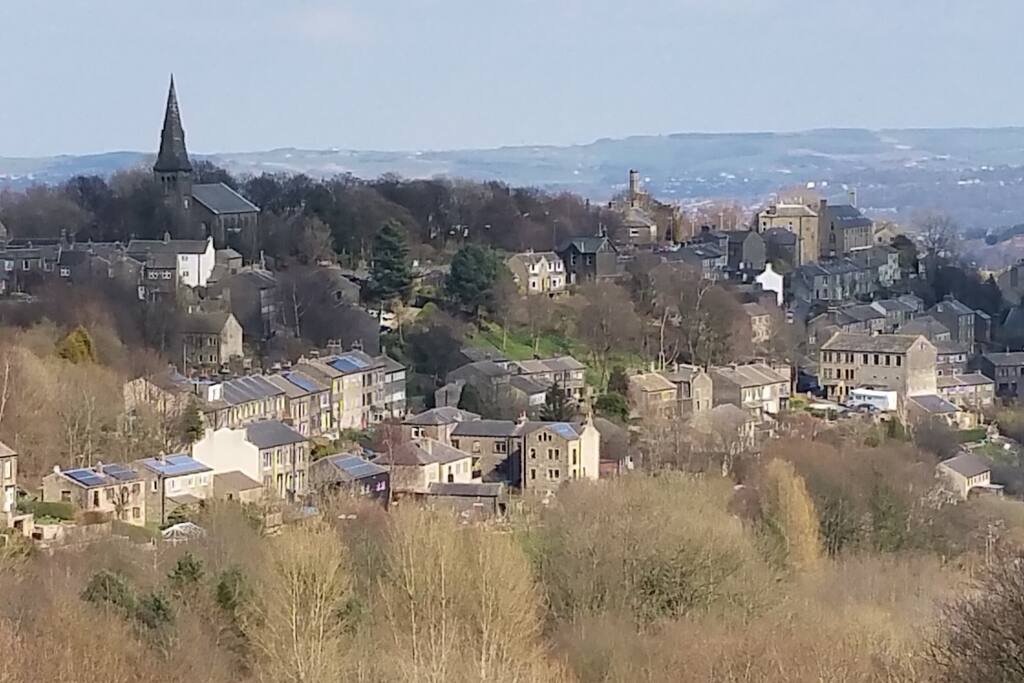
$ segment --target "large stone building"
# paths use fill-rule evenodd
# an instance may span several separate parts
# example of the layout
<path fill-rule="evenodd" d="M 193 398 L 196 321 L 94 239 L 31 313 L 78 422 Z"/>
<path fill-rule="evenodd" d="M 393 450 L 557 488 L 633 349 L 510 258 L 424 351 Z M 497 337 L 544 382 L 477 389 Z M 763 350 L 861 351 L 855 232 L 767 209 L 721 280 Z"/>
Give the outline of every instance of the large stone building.
<path fill-rule="evenodd" d="M 820 347 L 818 380 L 829 399 L 844 400 L 850 389 L 867 388 L 896 391 L 901 406 L 908 397 L 937 394 L 936 347 L 923 336 L 899 335 L 874 335 L 838 332 Z"/>
<path fill-rule="evenodd" d="M 223 183 L 194 184 L 194 170 L 188 155 L 178 101 L 172 76 L 169 89 L 159 150 L 153 169 L 155 179 L 159 182 L 166 196 L 175 199 L 195 224 L 202 228 L 205 235 L 212 236 L 218 249 L 231 242 L 241 245 L 246 241 L 243 235 L 252 233 L 258 222 L 259 208 Z"/>

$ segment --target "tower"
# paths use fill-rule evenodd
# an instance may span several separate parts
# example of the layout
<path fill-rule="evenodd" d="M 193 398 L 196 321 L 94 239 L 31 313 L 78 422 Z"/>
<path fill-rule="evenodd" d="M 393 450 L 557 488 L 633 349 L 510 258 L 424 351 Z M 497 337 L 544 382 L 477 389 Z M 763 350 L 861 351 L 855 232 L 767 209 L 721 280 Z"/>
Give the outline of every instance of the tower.
<path fill-rule="evenodd" d="M 155 178 L 162 186 L 165 196 L 176 196 L 186 210 L 190 208 L 192 188 L 192 167 L 188 157 L 180 112 L 175 90 L 173 75 L 171 77 L 158 155 L 153 168 Z"/>

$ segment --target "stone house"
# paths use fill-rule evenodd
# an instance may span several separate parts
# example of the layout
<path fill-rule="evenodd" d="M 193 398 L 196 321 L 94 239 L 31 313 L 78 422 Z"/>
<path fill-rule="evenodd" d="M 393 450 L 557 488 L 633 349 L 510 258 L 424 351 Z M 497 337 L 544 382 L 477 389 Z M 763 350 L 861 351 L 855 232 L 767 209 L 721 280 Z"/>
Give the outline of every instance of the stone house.
<path fill-rule="evenodd" d="M 453 447 L 470 454 L 472 458 L 472 470 L 474 477 L 486 482 L 501 481 L 509 481 L 513 473 L 508 459 L 518 453 L 517 439 L 522 422 L 516 422 L 508 420 L 468 420 L 456 424 L 450 434 L 448 443 Z"/>
<path fill-rule="evenodd" d="M 567 396 L 577 401 L 585 399 L 586 389 L 585 374 L 586 366 L 571 356 L 562 356 L 553 358 L 516 361 L 510 364 L 510 369 L 514 374 L 528 378 L 544 386 L 548 386 L 557 383 Z"/>
<path fill-rule="evenodd" d="M 760 232 L 764 233 L 776 229 L 782 229 L 795 236 L 794 259 L 793 265 L 797 266 L 817 261 L 820 255 L 819 242 L 819 217 L 815 210 L 803 204 L 791 203 L 779 203 L 770 206 L 758 214 L 758 224 Z"/>
<path fill-rule="evenodd" d="M 506 486 L 501 482 L 487 483 L 456 483 L 434 482 L 429 485 L 427 493 L 421 500 L 434 508 L 447 509 L 464 518 L 486 519 L 504 516 L 508 506 L 508 492 Z"/>
<path fill-rule="evenodd" d="M 895 333 L 902 335 L 919 335 L 923 336 L 933 343 L 942 342 L 952 342 L 952 335 L 946 326 L 931 315 L 920 315 L 904 323 L 898 327 Z"/>
<path fill-rule="evenodd" d="M 662 374 L 657 372 L 650 372 L 629 376 L 628 381 L 628 398 L 633 414 L 643 417 L 664 418 L 677 417 L 681 412 L 677 397 L 677 386 Z"/>
<path fill-rule="evenodd" d="M 669 369 L 662 371 L 663 376 L 676 386 L 676 399 L 679 404 L 680 415 L 684 415 L 709 410 L 713 407 L 713 380 L 705 370 L 697 366 L 677 364 L 672 365 Z"/>
<path fill-rule="evenodd" d="M 600 435 L 589 416 L 583 423 L 528 422 L 520 427 L 519 432 L 522 438 L 521 470 L 518 472 L 521 491 L 551 494 L 565 482 L 580 479 L 597 479 L 599 475 L 600 447 Z"/>
<path fill-rule="evenodd" d="M 181 359 L 186 368 L 206 367 L 211 368 L 218 368 L 228 363 L 231 359 L 243 357 L 243 330 L 236 318 L 230 312 L 214 312 L 210 313 L 192 313 L 185 316 L 178 328 L 178 344 L 180 351 L 177 357 Z"/>
<path fill-rule="evenodd" d="M 72 504 L 74 508 L 83 512 L 96 513 L 133 525 L 142 526 L 146 523 L 146 498 L 141 477 L 132 468 L 119 464 L 104 465 L 101 461 L 94 466 L 64 470 L 55 465 L 53 472 L 43 477 L 42 496 L 44 502 L 62 502 Z"/>
<path fill-rule="evenodd" d="M 838 332 L 822 346 L 819 352 L 819 365 L 818 380 L 830 400 L 843 400 L 851 388 L 869 388 L 896 391 L 901 407 L 909 396 L 936 394 L 936 347 L 922 336 L 900 335 L 869 335 Z"/>
<path fill-rule="evenodd" d="M 409 415 L 402 421 L 402 433 L 404 439 L 415 439 L 426 438 L 449 443 L 452 432 L 457 425 L 462 422 L 480 419 L 480 415 L 454 407 L 438 407 L 413 415 Z"/>
<path fill-rule="evenodd" d="M 352 453 L 340 453 L 325 457 L 313 462 L 310 468 L 311 487 L 322 494 L 327 494 L 342 491 L 358 497 L 365 497 L 378 501 L 387 508 L 391 495 L 390 472 L 388 468 Z"/>
<path fill-rule="evenodd" d="M 849 252 L 850 259 L 855 263 L 876 273 L 879 284 L 884 288 L 891 288 L 900 280 L 902 275 L 899 263 L 899 253 L 894 247 L 874 245 L 855 248 Z"/>
<path fill-rule="evenodd" d="M 994 381 L 979 372 L 960 374 L 948 374 L 937 377 L 937 392 L 939 396 L 963 409 L 978 412 L 994 406 L 996 391 Z"/>
<path fill-rule="evenodd" d="M 375 358 L 381 367 L 381 372 L 374 377 L 378 378 L 382 377 L 382 386 L 380 392 L 375 392 L 372 410 L 372 418 L 374 422 L 392 419 L 402 419 L 406 414 L 407 405 L 406 394 L 406 367 L 397 361 L 384 354 Z"/>
<path fill-rule="evenodd" d="M 991 465 L 982 457 L 972 453 L 965 452 L 937 464 L 937 471 L 943 476 L 954 493 L 964 500 L 968 498 L 973 489 L 991 489 Z"/>
<path fill-rule="evenodd" d="M 741 306 L 743 311 L 747 318 L 751 335 L 751 339 L 754 344 L 764 344 L 771 340 L 773 327 L 772 322 L 772 313 L 759 303 L 746 303 Z"/>
<path fill-rule="evenodd" d="M 206 427 L 213 429 L 229 428 L 238 429 L 250 423 L 265 420 L 283 420 L 288 418 L 287 401 L 284 390 L 265 376 L 253 375 L 241 377 L 224 382 L 197 382 L 196 389 L 203 401 L 201 409 Z"/>
<path fill-rule="evenodd" d="M 936 362 L 936 371 L 938 376 L 966 373 L 970 352 L 970 347 L 959 342 L 953 341 L 932 341 L 937 353 Z"/>
<path fill-rule="evenodd" d="M 258 504 L 262 502 L 267 492 L 262 483 L 237 470 L 212 475 L 213 496 L 218 500 L 237 502 L 244 504 Z"/>
<path fill-rule="evenodd" d="M 982 374 L 994 381 L 995 385 L 996 395 L 1003 398 L 1016 398 L 1024 396 L 1024 352 L 996 352 L 983 354 L 978 360 L 978 368 Z"/>
<path fill-rule="evenodd" d="M 391 475 L 391 487 L 395 495 L 428 494 L 430 484 L 438 482 L 455 483 L 470 483 L 478 480 L 473 476 L 471 455 L 442 442 L 432 439 L 423 438 L 406 442 L 377 457 L 373 463 L 389 467 Z"/>
<path fill-rule="evenodd" d="M 975 322 L 975 311 L 958 300 L 954 297 L 948 295 L 945 299 L 936 303 L 927 313 L 944 325 L 950 331 L 952 340 L 973 348 L 976 338 L 974 326 Z"/>
<path fill-rule="evenodd" d="M 759 419 L 765 414 L 774 415 L 782 411 L 788 403 L 790 391 L 790 379 L 762 362 L 753 364 L 716 367 L 712 367 L 709 372 L 713 386 L 713 401 L 715 405 L 731 404 L 749 411 Z"/>
<path fill-rule="evenodd" d="M 130 240 L 125 250 L 127 255 L 146 264 L 146 280 L 153 279 L 173 280 L 179 285 L 192 288 L 206 287 L 216 263 L 215 249 L 212 237 L 202 240 L 187 240 L 171 239 L 169 233 L 165 233 L 163 240 Z M 162 274 L 166 270 L 173 271 L 173 277 L 167 277 Z M 150 277 L 153 272 L 161 273 L 159 277 Z"/>
<path fill-rule="evenodd" d="M 290 370 L 267 376 L 265 379 L 284 393 L 286 417 L 284 420 L 307 438 L 333 434 L 330 385 L 297 370 Z"/>
<path fill-rule="evenodd" d="M 278 283 L 275 275 L 268 271 L 253 267 L 241 270 L 218 281 L 211 291 L 214 296 L 223 296 L 227 299 L 232 313 L 242 327 L 245 337 L 255 340 L 265 340 L 270 338 L 280 320 L 278 305 Z"/>
<path fill-rule="evenodd" d="M 223 246 L 232 243 L 239 243 L 238 236 L 244 233 L 252 234 L 256 229 L 259 217 L 260 209 L 240 194 L 223 183 L 206 183 L 192 185 L 192 215 L 205 234 L 211 235 L 216 244 Z"/>
<path fill-rule="evenodd" d="M 187 455 L 181 454 L 173 454 L 141 459 L 134 463 L 134 468 L 142 480 L 145 492 L 147 521 L 165 525 L 169 514 L 176 509 L 196 506 L 203 500 L 212 497 L 212 469 Z"/>
<path fill-rule="evenodd" d="M 17 508 L 18 478 L 18 453 L 0 441 L 0 529 L 13 529 L 15 533 L 27 537 L 32 535 L 34 519 L 32 513 L 20 513 Z"/>
<path fill-rule="evenodd" d="M 834 258 L 847 255 L 854 250 L 872 246 L 874 241 L 873 222 L 858 210 L 851 199 L 851 204 L 830 204 L 826 199 L 820 199 L 817 211 L 820 223 L 819 241 L 821 258 Z"/>
<path fill-rule="evenodd" d="M 567 286 L 565 266 L 561 258 L 554 252 L 536 252 L 530 251 L 511 256 L 506 261 L 506 265 L 511 273 L 516 284 L 522 294 L 530 295 L 541 294 L 552 294 L 564 291 Z"/>
<path fill-rule="evenodd" d="M 309 442 L 302 434 L 280 421 L 266 420 L 248 424 L 238 429 L 225 428 L 208 430 L 205 436 L 192 446 L 192 457 L 211 468 L 214 474 L 237 471 L 254 480 L 262 483 L 265 490 L 289 501 L 302 497 L 308 490 Z"/>
<path fill-rule="evenodd" d="M 727 267 L 730 272 L 737 273 L 761 273 L 765 268 L 767 261 L 765 241 L 759 232 L 751 230 L 725 232 L 727 239 Z"/>
<path fill-rule="evenodd" d="M 375 358 L 359 350 L 353 350 L 320 358 L 300 361 L 294 368 L 316 379 L 321 379 L 330 383 L 335 428 L 339 431 L 347 429 L 363 429 L 384 419 L 385 409 L 386 381 L 388 373 L 385 363 L 379 358 Z"/>
<path fill-rule="evenodd" d="M 568 284 L 572 285 L 589 281 L 618 277 L 618 253 L 614 246 L 605 236 L 573 238 L 562 244 L 556 252 L 564 263 Z"/>

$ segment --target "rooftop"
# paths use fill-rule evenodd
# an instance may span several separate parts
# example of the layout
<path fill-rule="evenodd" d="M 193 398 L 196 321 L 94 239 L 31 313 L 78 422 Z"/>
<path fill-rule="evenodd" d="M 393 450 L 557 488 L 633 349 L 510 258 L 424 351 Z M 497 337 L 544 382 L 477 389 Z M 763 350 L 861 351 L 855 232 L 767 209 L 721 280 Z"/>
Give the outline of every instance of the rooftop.
<path fill-rule="evenodd" d="M 964 452 L 954 457 L 941 462 L 940 465 L 957 473 L 964 477 L 968 478 L 975 477 L 990 471 L 991 467 L 988 461 L 980 456 L 969 452 Z"/>
<path fill-rule="evenodd" d="M 210 240 L 193 240 L 171 239 L 166 235 L 163 240 L 144 240 L 134 239 L 129 242 L 126 250 L 129 255 L 157 253 L 188 254 L 204 254 L 212 243 Z"/>
<path fill-rule="evenodd" d="M 503 438 L 514 436 L 517 432 L 518 426 L 516 422 L 511 420 L 477 420 L 462 422 L 455 426 L 452 432 L 452 437 L 470 437 Z"/>
<path fill-rule="evenodd" d="M 342 453 L 325 457 L 314 464 L 314 468 L 318 471 L 317 478 L 322 481 L 326 480 L 334 482 L 350 482 L 379 475 L 388 472 L 387 468 L 369 461 L 358 455 L 347 453 Z"/>
<path fill-rule="evenodd" d="M 973 373 L 942 375 L 937 377 L 937 388 L 945 388 L 961 386 L 970 386 L 993 385 L 993 380 L 978 372 Z"/>
<path fill-rule="evenodd" d="M 982 355 L 985 359 L 994 365 L 1024 365 L 1024 352 L 995 352 Z"/>
<path fill-rule="evenodd" d="M 403 422 L 403 424 L 414 426 L 434 426 L 447 425 L 469 421 L 479 420 L 481 415 L 453 407 L 439 407 L 430 409 L 415 415 L 407 416 Z"/>
<path fill-rule="evenodd" d="M 662 374 L 654 372 L 635 375 L 629 378 L 629 383 L 636 386 L 641 391 L 647 393 L 656 392 L 675 391 L 676 385 Z"/>
<path fill-rule="evenodd" d="M 768 366 L 760 363 L 746 365 L 711 367 L 712 376 L 728 380 L 742 387 L 753 387 L 771 384 L 788 383 L 789 379 Z"/>
<path fill-rule="evenodd" d="M 112 464 L 104 465 L 100 463 L 93 467 L 78 468 L 60 471 L 59 473 L 75 484 L 84 488 L 93 488 L 111 486 L 140 479 L 138 473 L 124 464 Z"/>
<path fill-rule="evenodd" d="M 423 438 L 403 443 L 390 451 L 379 456 L 376 461 L 381 464 L 401 466 L 421 466 L 433 464 L 445 464 L 472 457 L 469 454 L 434 439 Z"/>
<path fill-rule="evenodd" d="M 959 408 L 954 404 L 939 396 L 932 394 L 912 396 L 907 399 L 929 414 L 934 415 L 953 414 L 959 411 Z"/>
<path fill-rule="evenodd" d="M 431 482 L 428 488 L 428 494 L 441 496 L 468 497 L 497 498 L 501 496 L 505 486 L 500 483 L 459 483 Z"/>
<path fill-rule="evenodd" d="M 247 440 L 261 450 L 264 449 L 305 442 L 307 438 L 289 426 L 281 422 L 273 420 L 267 420 L 249 424 L 245 427 Z"/>
<path fill-rule="evenodd" d="M 239 491 L 247 491 L 251 490 L 262 489 L 263 485 L 259 482 L 249 477 L 240 471 L 235 470 L 213 475 L 214 486 L 216 490 Z"/>
<path fill-rule="evenodd" d="M 138 465 L 161 476 L 169 477 L 183 476 L 207 472 L 211 472 L 211 468 L 187 455 L 181 454 L 170 455 L 141 459 L 137 461 Z"/>
<path fill-rule="evenodd" d="M 223 215 L 259 212 L 260 209 L 224 183 L 213 183 L 209 184 L 197 184 L 192 186 L 192 196 L 194 200 L 216 215 Z"/>
<path fill-rule="evenodd" d="M 919 341 L 928 342 L 922 336 L 894 334 L 876 335 L 838 332 L 821 346 L 821 350 L 831 350 L 861 352 L 898 353 L 906 353 Z"/>
<path fill-rule="evenodd" d="M 186 315 L 183 319 L 179 329 L 181 333 L 204 334 L 220 334 L 223 330 L 229 319 L 233 317 L 231 313 L 227 312 L 211 312 L 209 313 L 193 313 Z"/>

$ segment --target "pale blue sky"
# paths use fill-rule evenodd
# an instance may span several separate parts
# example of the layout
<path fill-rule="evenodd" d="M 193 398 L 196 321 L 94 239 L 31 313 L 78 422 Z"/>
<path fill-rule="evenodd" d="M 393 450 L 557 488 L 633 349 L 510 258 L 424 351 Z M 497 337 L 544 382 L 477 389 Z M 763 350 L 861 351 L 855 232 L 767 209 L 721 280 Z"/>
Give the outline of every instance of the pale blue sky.
<path fill-rule="evenodd" d="M 175 72 L 190 149 L 201 152 L 253 150 L 284 146 L 374 149 L 434 149 L 514 144 L 585 143 L 600 137 L 691 131 L 793 130 L 820 127 L 922 127 L 1023 125 L 1024 1 L 1009 0 L 335 0 L 0 0 L 0 157 L 117 150 L 156 150 L 168 72 Z"/>

